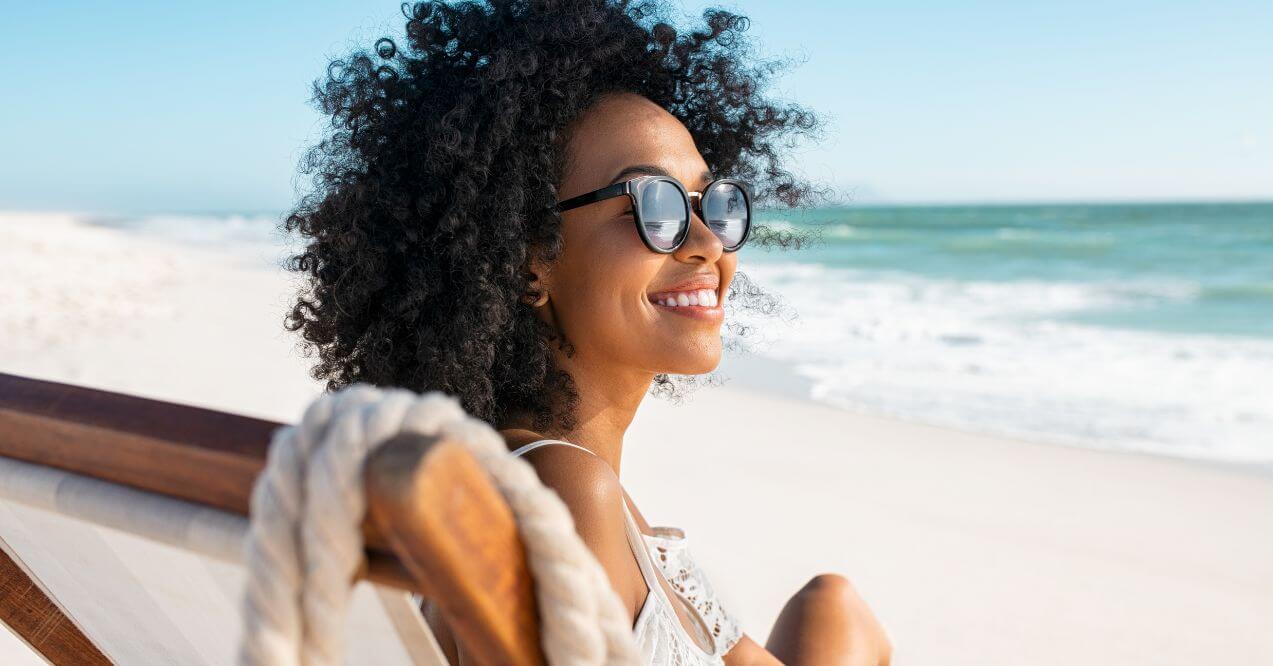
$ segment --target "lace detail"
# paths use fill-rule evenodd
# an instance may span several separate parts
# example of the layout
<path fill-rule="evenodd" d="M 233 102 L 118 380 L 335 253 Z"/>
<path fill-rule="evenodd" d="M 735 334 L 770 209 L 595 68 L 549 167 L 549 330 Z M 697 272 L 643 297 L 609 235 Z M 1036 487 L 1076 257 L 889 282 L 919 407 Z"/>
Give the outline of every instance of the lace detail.
<path fill-rule="evenodd" d="M 721 604 L 706 575 L 691 556 L 687 538 L 681 529 L 668 527 L 654 527 L 655 535 L 642 535 L 650 550 L 651 558 L 660 569 L 673 590 L 698 612 L 712 635 L 717 648 L 715 654 L 723 657 L 741 638 L 743 633 L 738 622 Z"/>
<path fill-rule="evenodd" d="M 675 611 L 659 597 L 655 591 L 651 589 L 634 628 L 634 639 L 644 658 L 644 663 L 660 666 L 723 666 L 723 659 L 717 654 L 707 654 L 690 641 Z"/>

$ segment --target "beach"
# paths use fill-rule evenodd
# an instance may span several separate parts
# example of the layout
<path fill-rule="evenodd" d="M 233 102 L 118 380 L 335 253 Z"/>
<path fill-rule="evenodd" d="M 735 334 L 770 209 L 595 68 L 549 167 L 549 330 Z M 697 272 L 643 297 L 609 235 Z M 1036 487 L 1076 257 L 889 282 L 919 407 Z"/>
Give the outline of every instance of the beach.
<path fill-rule="evenodd" d="M 785 600 L 813 575 L 832 571 L 849 577 L 894 638 L 897 664 L 1273 664 L 1273 476 L 1265 465 L 1058 445 L 929 425 L 856 411 L 808 399 L 809 385 L 780 358 L 728 357 L 720 369 L 726 385 L 700 388 L 679 405 L 648 397 L 626 439 L 622 481 L 650 523 L 683 527 L 717 591 L 761 643 Z M 231 254 L 210 245 L 83 222 L 62 213 L 2 213 L 0 225 L 0 371 L 294 422 L 305 405 L 322 390 L 282 319 L 296 288 L 295 277 L 270 264 L 268 246 Z M 19 663 L 20 646 L 5 635 L 0 650 L 4 663 Z"/>

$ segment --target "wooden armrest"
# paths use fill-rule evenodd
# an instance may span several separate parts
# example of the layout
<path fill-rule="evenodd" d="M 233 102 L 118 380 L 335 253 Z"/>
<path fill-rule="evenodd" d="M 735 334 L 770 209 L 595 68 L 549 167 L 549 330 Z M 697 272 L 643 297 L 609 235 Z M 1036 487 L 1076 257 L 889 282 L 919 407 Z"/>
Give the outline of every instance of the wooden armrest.
<path fill-rule="evenodd" d="M 477 462 L 461 443 L 417 435 L 403 435 L 387 442 L 369 457 L 363 470 L 368 499 L 369 517 L 402 563 L 442 612 L 468 659 L 477 663 L 537 666 L 543 663 L 532 580 L 513 514 Z"/>

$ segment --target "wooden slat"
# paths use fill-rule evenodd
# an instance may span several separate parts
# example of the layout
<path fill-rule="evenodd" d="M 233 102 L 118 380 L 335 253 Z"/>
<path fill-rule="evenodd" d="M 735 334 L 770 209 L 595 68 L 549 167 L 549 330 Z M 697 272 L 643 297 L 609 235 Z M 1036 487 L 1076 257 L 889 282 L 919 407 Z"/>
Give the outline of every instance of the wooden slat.
<path fill-rule="evenodd" d="M 377 523 L 405 567 L 421 585 L 435 591 L 434 599 L 461 646 L 467 662 L 532 666 L 543 664 L 533 586 L 513 514 L 481 468 L 462 444 L 418 435 L 403 435 L 386 443 L 368 459 L 363 471 L 369 504 L 369 518 Z"/>
<path fill-rule="evenodd" d="M 264 466 L 271 434 L 283 424 L 245 416 L 100 390 L 0 373 L 0 456 L 59 469 L 248 516 L 252 484 Z M 372 527 L 363 534 L 372 550 L 385 550 L 383 537 Z"/>
<path fill-rule="evenodd" d="M 27 644 L 51 663 L 57 665 L 109 666 L 111 662 L 105 656 L 79 628 L 42 589 L 4 550 L 0 548 L 0 620 Z"/>
<path fill-rule="evenodd" d="M 282 424 L 239 415 L 53 382 L 0 374 L 0 456 L 48 466 L 247 515 L 252 483 L 264 464 L 271 433 Z"/>

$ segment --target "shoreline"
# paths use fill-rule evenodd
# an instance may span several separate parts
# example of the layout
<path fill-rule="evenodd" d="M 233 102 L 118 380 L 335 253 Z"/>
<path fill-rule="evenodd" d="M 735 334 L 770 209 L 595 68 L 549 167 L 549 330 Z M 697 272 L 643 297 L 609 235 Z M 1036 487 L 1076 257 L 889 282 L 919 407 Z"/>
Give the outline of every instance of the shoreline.
<path fill-rule="evenodd" d="M 902 425 L 917 425 L 951 433 L 1008 440 L 1027 445 L 1173 462 L 1239 474 L 1251 475 L 1273 481 L 1273 464 L 1220 459 L 1211 459 L 1183 454 L 1175 455 L 1160 451 L 1138 450 L 1040 437 L 1019 436 L 970 427 L 960 427 L 841 406 L 832 402 L 820 400 L 808 394 L 814 383 L 783 363 L 752 352 L 743 355 L 727 352 L 717 371 L 725 376 L 726 387 L 822 406 L 864 418 Z M 710 386 L 699 391 L 710 390 Z"/>

